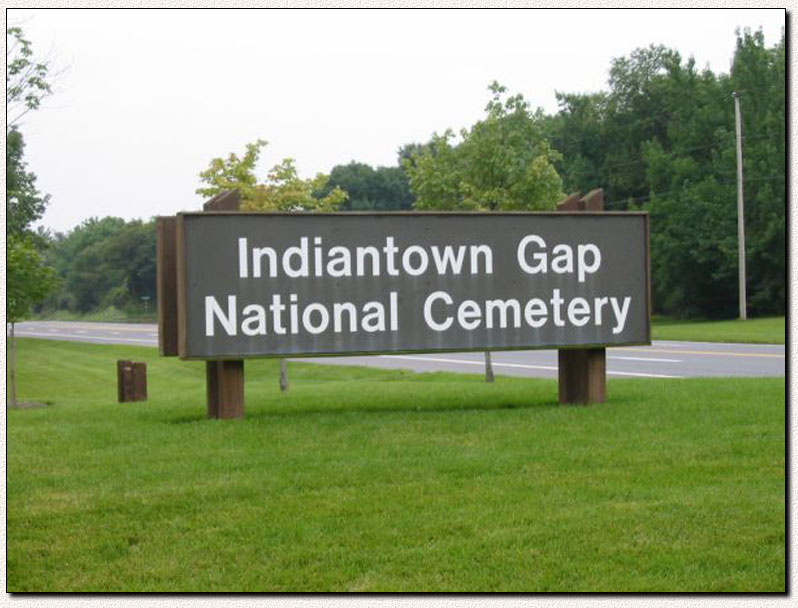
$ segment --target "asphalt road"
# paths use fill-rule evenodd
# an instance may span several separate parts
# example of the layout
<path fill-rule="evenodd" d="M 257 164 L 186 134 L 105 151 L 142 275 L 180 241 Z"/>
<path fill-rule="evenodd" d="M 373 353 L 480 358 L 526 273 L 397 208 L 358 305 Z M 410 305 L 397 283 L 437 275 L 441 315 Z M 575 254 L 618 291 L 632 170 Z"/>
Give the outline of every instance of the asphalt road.
<path fill-rule="evenodd" d="M 610 377 L 638 377 L 671 378 L 710 376 L 785 376 L 785 345 L 728 344 L 697 342 L 656 341 L 650 346 L 609 348 L 607 354 L 607 372 Z M 152 324 L 94 323 L 76 322 L 24 322 L 16 324 L 16 336 L 97 343 L 126 344 L 141 346 L 157 346 L 157 326 Z M 484 354 L 479 352 L 462 353 L 408 354 L 346 357 L 303 358 L 302 361 L 338 365 L 357 365 L 386 368 L 399 368 L 417 371 L 448 371 L 470 373 L 484 373 Z M 535 377 L 557 377 L 557 355 L 555 350 L 492 352 L 492 360 L 495 374 Z"/>

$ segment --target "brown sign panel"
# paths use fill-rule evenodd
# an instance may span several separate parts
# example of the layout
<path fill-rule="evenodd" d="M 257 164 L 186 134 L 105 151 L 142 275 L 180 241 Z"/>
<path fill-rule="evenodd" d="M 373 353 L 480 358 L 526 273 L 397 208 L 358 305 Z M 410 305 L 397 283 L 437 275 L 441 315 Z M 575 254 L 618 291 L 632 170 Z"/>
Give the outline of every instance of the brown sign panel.
<path fill-rule="evenodd" d="M 648 214 L 642 213 L 362 214 L 281 214 L 221 212 L 177 215 L 177 282 L 179 355 L 188 359 L 237 359 L 249 357 L 608 346 L 650 343 Z"/>

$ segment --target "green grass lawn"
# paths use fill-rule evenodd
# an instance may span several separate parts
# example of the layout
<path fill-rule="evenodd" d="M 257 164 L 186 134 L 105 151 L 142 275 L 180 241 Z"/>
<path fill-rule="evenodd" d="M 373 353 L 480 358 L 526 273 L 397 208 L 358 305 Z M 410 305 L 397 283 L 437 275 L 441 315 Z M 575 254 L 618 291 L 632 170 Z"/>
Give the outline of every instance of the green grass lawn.
<path fill-rule="evenodd" d="M 50 407 L 7 410 L 7 591 L 563 591 L 785 591 L 785 379 L 609 380 L 609 402 L 588 407 L 556 405 L 556 381 L 500 377 L 489 386 L 478 376 L 414 373 L 289 363 L 291 391 L 279 393 L 276 360 L 246 362 L 247 419 L 216 422 L 205 418 L 204 365 L 157 357 L 154 349 L 18 339 L 21 400 L 50 402 Z M 147 361 L 150 399 L 145 403 L 116 404 L 115 361 L 120 358 Z"/>
<path fill-rule="evenodd" d="M 653 319 L 652 330 L 652 338 L 659 340 L 676 340 L 718 342 L 758 343 L 785 344 L 785 317 L 778 317 L 749 319 L 745 320 L 699 321 L 687 321 L 658 318 Z"/>

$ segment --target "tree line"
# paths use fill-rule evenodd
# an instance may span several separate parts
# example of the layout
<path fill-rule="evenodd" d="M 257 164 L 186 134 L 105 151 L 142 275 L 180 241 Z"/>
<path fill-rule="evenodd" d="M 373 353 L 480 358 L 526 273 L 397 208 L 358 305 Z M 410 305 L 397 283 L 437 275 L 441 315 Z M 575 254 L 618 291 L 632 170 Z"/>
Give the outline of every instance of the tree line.
<path fill-rule="evenodd" d="M 532 109 L 521 94 L 512 95 L 498 83 L 491 83 L 484 118 L 470 127 L 433 134 L 427 142 L 409 143 L 398 150 L 394 166 L 374 167 L 356 160 L 309 179 L 299 178 L 292 158 L 275 165 L 261 181 L 254 168 L 266 141 L 258 140 L 246 146 L 245 154 L 214 158 L 200 174 L 197 192 L 204 200 L 226 189 L 239 189 L 245 209 L 370 211 L 421 210 L 549 210 L 566 194 L 603 188 L 608 211 L 643 210 L 650 212 L 653 304 L 656 313 L 680 317 L 734 317 L 737 310 L 737 239 L 734 93 L 739 94 L 742 106 L 749 308 L 751 316 L 785 313 L 786 256 L 785 37 L 768 49 L 762 33 L 738 31 L 731 72 L 717 74 L 663 46 L 649 46 L 612 61 L 606 90 L 592 93 L 557 93 L 559 109 L 554 115 Z M 87 312 L 110 306 L 134 311 L 155 303 L 155 234 L 154 221 L 91 218 L 67 234 L 39 234 L 30 242 L 58 277 L 58 285 L 39 308 Z M 11 208 L 8 188 L 9 231 L 39 218 L 48 200 L 40 194 L 26 215 Z M 6 158 L 24 168 L 21 133 L 11 130 L 20 143 Z"/>
<path fill-rule="evenodd" d="M 741 95 L 749 309 L 753 315 L 784 314 L 786 275 L 785 39 L 783 30 L 779 43 L 767 49 L 761 31 L 738 33 L 730 75 L 697 69 L 692 58 L 685 61 L 674 51 L 658 45 L 638 50 L 611 63 L 608 91 L 592 94 L 559 94 L 560 112 L 544 119 L 550 144 L 563 155 L 555 164 L 567 190 L 585 190 L 597 185 L 604 187 L 609 210 L 642 209 L 651 213 L 651 249 L 654 310 L 676 316 L 734 317 L 737 305 L 736 143 L 733 92 Z"/>

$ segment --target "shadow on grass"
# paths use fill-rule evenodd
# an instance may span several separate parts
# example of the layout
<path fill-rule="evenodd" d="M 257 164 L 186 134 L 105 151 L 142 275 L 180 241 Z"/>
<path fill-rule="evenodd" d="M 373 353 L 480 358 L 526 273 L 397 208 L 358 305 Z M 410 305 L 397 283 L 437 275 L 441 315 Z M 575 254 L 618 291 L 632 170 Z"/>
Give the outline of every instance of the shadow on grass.
<path fill-rule="evenodd" d="M 444 412 L 483 411 L 511 409 L 550 409 L 556 407 L 557 403 L 545 402 L 539 403 L 527 403 L 519 404 L 515 403 L 495 404 L 468 404 L 437 406 L 411 406 L 398 404 L 393 407 L 347 406 L 341 406 L 301 408 L 282 411 L 273 409 L 252 411 L 247 413 L 247 417 L 252 419 L 285 418 L 334 414 L 356 413 L 389 415 L 398 414 L 435 414 Z"/>
<path fill-rule="evenodd" d="M 326 406 L 322 403 L 312 406 L 281 408 L 273 404 L 264 405 L 263 401 L 248 404 L 245 410 L 244 420 L 263 420 L 279 418 L 295 418 L 359 413 L 373 415 L 437 414 L 445 412 L 460 413 L 466 411 L 495 411 L 514 409 L 536 411 L 548 411 L 562 407 L 557 402 L 550 399 L 540 399 L 524 402 L 466 403 L 439 405 L 429 405 L 419 406 L 398 402 L 394 405 L 374 406 L 353 404 L 349 405 L 330 404 Z M 181 424 L 211 421 L 204 411 L 194 415 L 171 418 L 167 422 L 174 424 Z"/>

